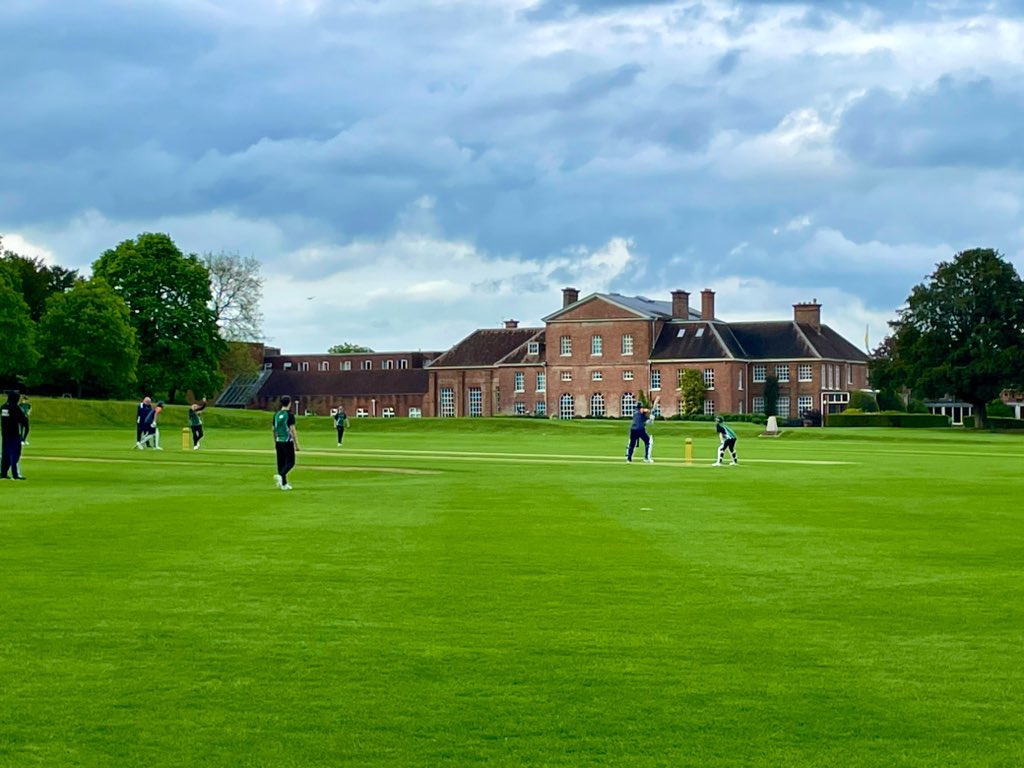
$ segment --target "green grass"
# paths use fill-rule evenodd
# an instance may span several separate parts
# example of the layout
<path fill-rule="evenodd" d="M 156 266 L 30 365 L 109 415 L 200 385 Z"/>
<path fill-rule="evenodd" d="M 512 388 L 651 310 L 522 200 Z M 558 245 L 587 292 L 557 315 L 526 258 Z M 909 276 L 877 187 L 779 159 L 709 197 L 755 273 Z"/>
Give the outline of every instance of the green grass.
<path fill-rule="evenodd" d="M 1024 583 L 1023 436 L 945 430 L 793 430 L 776 439 L 758 438 L 755 425 L 738 424 L 741 467 L 710 469 L 716 442 L 711 424 L 657 423 L 655 465 L 624 464 L 625 422 L 356 420 L 338 450 L 327 418 L 298 419 L 302 447 L 290 494 L 276 490 L 268 414 L 207 412 L 208 435 L 202 451 L 180 450 L 184 408 L 165 412 L 162 453 L 132 451 L 134 405 L 35 401 L 32 434 L 22 465 L 29 481 L 0 483 L 0 766 L 1017 766 L 1024 763 Z M 695 463 L 683 462 L 685 438 L 692 438 Z"/>

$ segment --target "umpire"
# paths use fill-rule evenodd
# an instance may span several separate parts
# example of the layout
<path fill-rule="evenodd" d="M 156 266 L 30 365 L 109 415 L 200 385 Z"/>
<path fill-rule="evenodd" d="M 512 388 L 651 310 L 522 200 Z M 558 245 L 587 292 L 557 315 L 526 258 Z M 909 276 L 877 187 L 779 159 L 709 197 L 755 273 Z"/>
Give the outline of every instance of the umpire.
<path fill-rule="evenodd" d="M 29 421 L 27 416 L 18 404 L 20 400 L 20 393 L 15 390 L 7 390 L 7 400 L 0 408 L 0 438 L 2 438 L 2 460 L 0 460 L 0 479 L 8 479 L 9 475 L 16 480 L 25 480 L 24 476 L 20 472 L 19 465 L 22 449 L 22 442 L 27 438 L 29 431 Z"/>

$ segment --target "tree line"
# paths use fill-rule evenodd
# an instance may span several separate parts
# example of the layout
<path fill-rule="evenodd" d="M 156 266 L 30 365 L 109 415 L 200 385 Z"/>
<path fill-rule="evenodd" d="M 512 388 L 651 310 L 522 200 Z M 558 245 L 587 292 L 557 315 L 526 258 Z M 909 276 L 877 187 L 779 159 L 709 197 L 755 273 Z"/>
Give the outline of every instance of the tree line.
<path fill-rule="evenodd" d="M 190 392 L 199 399 L 219 393 L 226 378 L 257 367 L 246 343 L 261 337 L 259 304 L 263 287 L 257 260 L 231 253 L 184 254 L 167 234 L 145 233 L 107 250 L 92 265 L 92 275 L 86 278 L 71 270 L 5 250 L 0 239 L 0 384 L 58 395 L 69 393 L 77 397 L 126 398 L 146 393 L 172 402 Z"/>

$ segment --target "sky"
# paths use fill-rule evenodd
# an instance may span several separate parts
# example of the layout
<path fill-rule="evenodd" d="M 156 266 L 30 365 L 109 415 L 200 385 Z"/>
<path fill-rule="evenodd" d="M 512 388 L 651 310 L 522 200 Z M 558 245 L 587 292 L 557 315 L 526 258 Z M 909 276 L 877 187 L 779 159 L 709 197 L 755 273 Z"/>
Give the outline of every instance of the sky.
<path fill-rule="evenodd" d="M 265 342 L 293 353 L 317 353 L 344 341 L 383 351 L 445 350 L 478 328 L 500 327 L 507 318 L 532 327 L 560 307 L 562 287 L 669 299 L 671 290 L 716 291 L 716 316 L 727 321 L 792 319 L 792 304 L 818 300 L 824 322 L 859 346 L 878 344 L 913 288 L 962 249 L 995 247 L 1024 275 L 1024 0 L 824 0 L 817 2 L 710 0 L 4 0 L 0 5 L 0 230 L 5 248 L 88 273 L 102 252 L 144 232 L 166 232 L 185 253 L 236 253 L 261 262 Z"/>

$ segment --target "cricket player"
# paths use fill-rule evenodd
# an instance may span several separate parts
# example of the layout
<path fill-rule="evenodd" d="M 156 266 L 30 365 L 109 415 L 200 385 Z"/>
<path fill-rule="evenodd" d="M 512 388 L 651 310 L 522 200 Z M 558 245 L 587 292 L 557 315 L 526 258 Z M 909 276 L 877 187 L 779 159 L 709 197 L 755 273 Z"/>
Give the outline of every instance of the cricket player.
<path fill-rule="evenodd" d="M 735 448 L 737 437 L 730 427 L 724 423 L 723 417 L 719 415 L 715 417 L 716 431 L 720 439 L 717 460 L 712 466 L 718 467 L 722 466 L 722 460 L 727 449 L 731 453 L 732 459 L 731 466 L 738 465 L 738 460 Z"/>
<path fill-rule="evenodd" d="M 277 472 L 274 476 L 275 482 L 281 490 L 292 490 L 292 486 L 288 483 L 287 476 L 289 471 L 295 466 L 296 460 L 295 454 L 299 449 L 295 425 L 295 416 L 290 411 L 291 397 L 286 395 L 281 397 L 279 410 L 274 413 L 272 427 L 277 458 Z"/>
<path fill-rule="evenodd" d="M 638 404 L 631 423 L 629 440 L 626 457 L 627 463 L 632 463 L 633 454 L 638 442 L 643 442 L 645 449 L 644 463 L 654 463 L 651 456 L 652 446 L 652 439 L 647 432 L 646 425 L 652 420 L 650 407 Z"/>
<path fill-rule="evenodd" d="M 0 460 L 0 479 L 8 479 L 9 475 L 16 480 L 25 480 L 20 471 L 19 465 L 23 442 L 28 436 L 29 427 L 28 418 L 18 404 L 20 399 L 20 393 L 15 390 L 8 390 L 8 400 L 0 407 L 0 439 L 2 439 L 2 460 Z"/>

